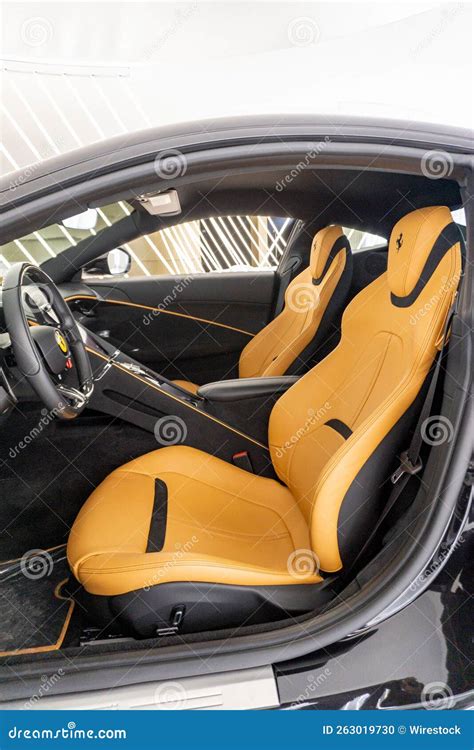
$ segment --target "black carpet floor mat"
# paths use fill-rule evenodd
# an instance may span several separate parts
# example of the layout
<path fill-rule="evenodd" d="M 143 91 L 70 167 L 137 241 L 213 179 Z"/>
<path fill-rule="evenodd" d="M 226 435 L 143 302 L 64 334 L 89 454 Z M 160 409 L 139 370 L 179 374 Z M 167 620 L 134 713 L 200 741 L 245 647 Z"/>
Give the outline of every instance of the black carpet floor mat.
<path fill-rule="evenodd" d="M 22 404 L 9 419 L 8 428 L 0 431 L 0 561 L 20 557 L 27 550 L 39 547 L 46 549 L 67 541 L 72 524 L 81 507 L 98 484 L 114 469 L 132 459 L 159 447 L 154 435 L 129 424 L 87 411 L 75 419 L 66 421 L 52 420 L 39 430 L 42 416 L 39 406 Z"/>
<path fill-rule="evenodd" d="M 66 558 L 65 546 L 51 550 L 31 550 L 19 559 L 0 563 L 0 657 L 14 656 L 22 654 L 52 651 L 60 648 L 65 638 L 75 604 L 62 591 L 63 586 L 68 579 L 70 574 Z"/>

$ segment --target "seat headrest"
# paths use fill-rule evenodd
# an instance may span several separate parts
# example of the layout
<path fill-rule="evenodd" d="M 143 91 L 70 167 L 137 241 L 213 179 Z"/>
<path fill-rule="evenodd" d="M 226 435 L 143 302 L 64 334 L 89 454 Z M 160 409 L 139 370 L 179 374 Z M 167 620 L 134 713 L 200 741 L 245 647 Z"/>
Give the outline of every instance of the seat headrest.
<path fill-rule="evenodd" d="M 350 251 L 350 245 L 340 226 L 336 225 L 331 225 L 317 232 L 313 239 L 310 257 L 310 266 L 311 275 L 315 284 L 319 284 L 324 277 L 332 262 L 340 250 L 344 248 Z"/>
<path fill-rule="evenodd" d="M 434 206 L 415 210 L 405 216 L 396 223 L 391 233 L 389 244 L 387 278 L 393 303 L 399 306 L 407 306 L 413 303 L 435 270 L 442 258 L 451 247 L 462 240 L 459 230 L 453 220 L 450 210 L 445 206 Z"/>

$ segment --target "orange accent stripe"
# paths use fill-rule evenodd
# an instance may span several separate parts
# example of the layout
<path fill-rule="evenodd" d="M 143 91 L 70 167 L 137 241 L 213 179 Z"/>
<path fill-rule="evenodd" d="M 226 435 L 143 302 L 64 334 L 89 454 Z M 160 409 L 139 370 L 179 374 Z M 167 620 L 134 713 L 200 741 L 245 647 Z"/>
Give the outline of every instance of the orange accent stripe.
<path fill-rule="evenodd" d="M 60 649 L 65 637 L 72 615 L 75 605 L 74 600 L 69 597 L 63 597 L 60 592 L 62 586 L 70 579 L 66 578 L 57 585 L 54 591 L 54 597 L 60 600 L 69 601 L 70 603 L 58 640 L 54 644 L 43 646 L 0 652 L 0 657 L 26 654 L 47 652 Z"/>
<path fill-rule="evenodd" d="M 209 419 L 255 444 L 268 451 L 268 447 L 237 429 L 232 427 L 224 422 L 200 410 L 177 397 L 167 392 L 147 381 L 138 375 L 129 371 L 118 363 L 114 362 L 109 362 L 112 366 L 117 368 L 126 374 L 136 379 L 157 391 L 161 394 L 178 402 L 182 405 L 193 410 L 202 416 Z M 109 358 L 86 346 L 86 350 L 90 353 L 108 362 Z"/>
<path fill-rule="evenodd" d="M 43 552 L 49 552 L 54 551 L 63 547 L 66 547 L 66 543 L 62 543 L 64 544 L 57 545 L 50 548 L 42 549 Z M 16 562 L 21 560 L 23 556 L 22 557 L 16 558 L 11 559 L 3 561 L 3 559 L 0 563 L 0 565 L 4 565 L 9 563 Z"/>
<path fill-rule="evenodd" d="M 100 299 L 92 295 L 73 295 L 73 296 L 65 298 L 66 303 L 78 299 L 86 299 L 95 300 L 96 302 L 128 306 L 152 311 L 160 314 L 164 314 L 176 316 L 194 320 L 203 323 L 231 330 L 253 338 L 255 334 L 245 330 L 229 325 L 183 313 L 167 310 L 141 304 L 123 301 L 106 299 Z"/>

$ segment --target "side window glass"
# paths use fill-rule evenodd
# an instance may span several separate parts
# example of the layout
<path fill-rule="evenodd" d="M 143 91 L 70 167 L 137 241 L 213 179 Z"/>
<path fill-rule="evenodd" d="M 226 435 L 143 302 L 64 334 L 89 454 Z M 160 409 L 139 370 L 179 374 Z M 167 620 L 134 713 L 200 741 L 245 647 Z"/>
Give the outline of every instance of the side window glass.
<path fill-rule="evenodd" d="M 178 224 L 141 237 L 119 248 L 128 252 L 131 261 L 127 276 L 181 275 L 186 274 L 257 271 L 276 268 L 285 249 L 294 219 L 263 216 L 226 216 L 202 219 Z M 102 258 L 100 263 L 88 268 L 84 275 L 85 280 L 106 275 Z"/>
<path fill-rule="evenodd" d="M 387 244 L 387 239 L 381 236 L 373 234 L 353 228 L 343 227 L 343 230 L 350 242 L 353 253 L 359 252 Z"/>

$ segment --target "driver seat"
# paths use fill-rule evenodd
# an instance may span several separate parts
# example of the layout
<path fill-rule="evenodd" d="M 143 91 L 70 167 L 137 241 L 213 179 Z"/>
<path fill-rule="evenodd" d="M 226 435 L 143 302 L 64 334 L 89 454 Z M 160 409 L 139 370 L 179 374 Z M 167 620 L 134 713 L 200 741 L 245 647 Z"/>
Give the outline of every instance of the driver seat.
<path fill-rule="evenodd" d="M 172 632 L 189 632 L 279 619 L 315 609 L 324 599 L 325 586 L 320 571 L 335 573 L 352 562 L 381 510 L 381 487 L 390 474 L 396 454 L 403 448 L 414 413 L 414 405 L 441 344 L 443 327 L 461 275 L 461 238 L 447 206 L 415 210 L 396 223 L 389 241 L 388 271 L 358 293 L 343 315 L 341 342 L 332 352 L 281 396 L 272 410 L 269 425 L 269 451 L 278 480 L 257 476 L 200 450 L 184 446 L 165 447 L 138 458 L 112 472 L 91 495 L 75 520 L 68 543 L 68 561 L 96 614 L 104 623 L 118 621 L 121 631 L 143 636 Z"/>

